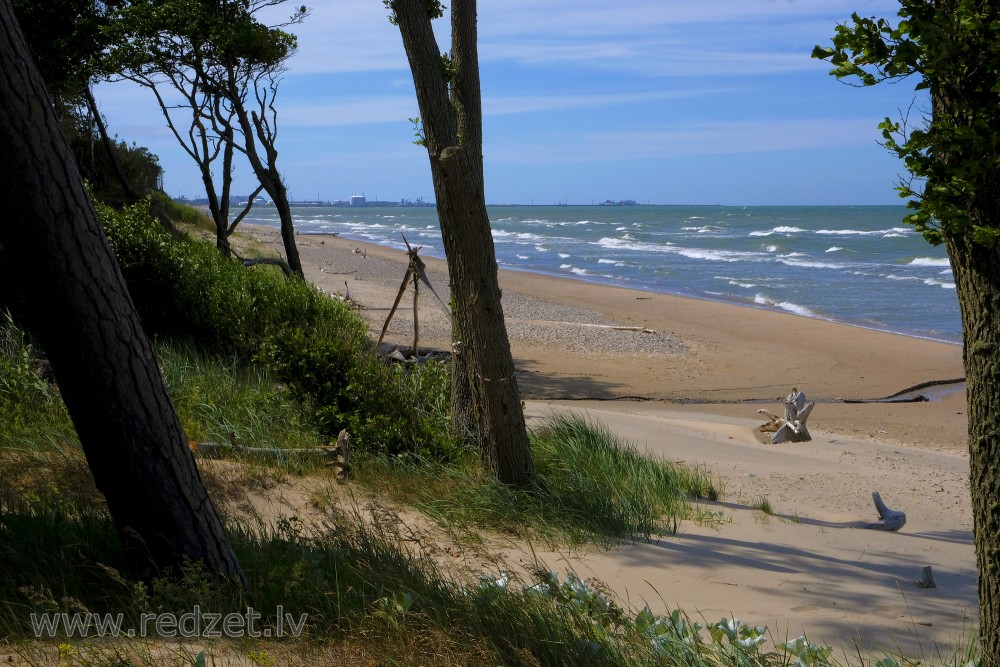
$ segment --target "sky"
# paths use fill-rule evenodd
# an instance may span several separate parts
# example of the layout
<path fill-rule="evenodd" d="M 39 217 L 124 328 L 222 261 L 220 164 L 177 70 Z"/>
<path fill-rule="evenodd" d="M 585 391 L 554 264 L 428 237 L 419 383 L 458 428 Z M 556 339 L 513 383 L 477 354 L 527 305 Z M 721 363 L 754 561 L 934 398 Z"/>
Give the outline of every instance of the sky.
<path fill-rule="evenodd" d="M 851 87 L 829 76 L 829 64 L 809 57 L 814 45 L 828 45 L 836 27 L 854 12 L 867 16 L 894 16 L 900 5 L 890 0 L 479 0 L 479 47 L 484 116 L 484 164 L 488 204 L 587 204 L 626 199 L 653 204 L 800 205 L 901 203 L 894 189 L 904 168 L 879 144 L 881 119 L 927 105 L 910 80 L 868 88 Z M 278 99 L 278 164 L 293 200 L 336 200 L 364 194 L 369 200 L 434 199 L 426 150 L 413 144 L 414 127 L 408 119 L 419 115 L 410 74 L 399 34 L 380 0 L 312 0 L 310 17 L 290 30 L 298 36 L 299 50 L 288 62 Z M 204 197 L 204 190 L 194 165 L 166 127 L 151 92 L 127 83 L 104 83 L 95 92 L 113 134 L 148 147 L 160 157 L 166 191 L 173 196 Z M 255 185 L 247 170 L 237 171 L 236 192 L 250 192 Z M 448 17 L 436 21 L 439 45 L 448 49 Z M 291 13 L 291 3 L 272 20 Z"/>

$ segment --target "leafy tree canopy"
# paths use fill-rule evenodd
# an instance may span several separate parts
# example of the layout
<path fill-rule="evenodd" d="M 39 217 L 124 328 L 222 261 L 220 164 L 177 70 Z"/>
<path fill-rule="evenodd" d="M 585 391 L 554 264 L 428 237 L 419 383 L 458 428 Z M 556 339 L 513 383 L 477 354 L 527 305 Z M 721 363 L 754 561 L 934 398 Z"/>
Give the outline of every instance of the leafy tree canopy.
<path fill-rule="evenodd" d="M 924 114 L 918 127 L 912 127 L 907 117 L 897 120 L 888 117 L 880 124 L 886 147 L 903 161 L 912 178 L 901 182 L 897 189 L 913 211 L 906 219 L 933 244 L 940 244 L 946 236 L 966 236 L 977 244 L 992 247 L 1000 238 L 997 215 L 972 215 L 970 211 L 998 211 L 994 196 L 1000 189 L 1000 44 L 1000 9 L 996 4 L 971 0 L 901 0 L 898 22 L 852 15 L 850 24 L 838 25 L 831 47 L 815 47 L 813 57 L 829 60 L 834 66 L 831 74 L 841 79 L 853 79 L 866 86 L 916 75 L 916 90 L 931 90 L 935 109 Z"/>
<path fill-rule="evenodd" d="M 107 27 L 109 42 L 115 45 L 110 55 L 114 70 L 145 74 L 167 73 L 186 68 L 202 69 L 218 66 L 249 70 L 275 69 L 296 50 L 296 37 L 280 28 L 301 21 L 309 12 L 305 6 L 297 7 L 287 23 L 271 27 L 260 22 L 255 15 L 261 8 L 281 3 L 274 0 L 135 0 L 117 9 L 114 22 Z"/>
<path fill-rule="evenodd" d="M 51 94 L 58 97 L 76 96 L 90 78 L 105 75 L 101 56 L 110 45 L 106 28 L 112 12 L 124 4 L 125 0 L 12 0 L 12 5 L 35 60 Z"/>

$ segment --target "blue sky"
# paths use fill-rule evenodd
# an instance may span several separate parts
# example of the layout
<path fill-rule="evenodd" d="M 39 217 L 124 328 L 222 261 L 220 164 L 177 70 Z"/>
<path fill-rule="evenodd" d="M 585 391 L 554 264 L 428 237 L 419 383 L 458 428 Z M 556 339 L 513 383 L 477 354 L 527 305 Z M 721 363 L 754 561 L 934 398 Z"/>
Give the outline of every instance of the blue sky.
<path fill-rule="evenodd" d="M 486 189 L 488 203 L 588 204 L 610 199 L 633 199 L 641 203 L 763 205 L 900 203 L 893 188 L 903 166 L 878 145 L 880 119 L 907 109 L 914 99 L 914 80 L 859 90 L 829 77 L 827 64 L 808 57 L 814 44 L 828 44 L 837 23 L 847 20 L 853 10 L 868 16 L 895 16 L 896 0 L 628 0 L 616 3 L 592 0 L 479 0 L 479 17 Z M 296 28 L 300 50 L 290 61 L 279 94 L 279 163 L 293 199 L 343 199 L 363 192 L 369 199 L 434 198 L 425 150 L 414 145 L 410 118 L 419 115 L 400 37 L 379 0 L 314 0 L 310 17 Z M 112 131 L 157 153 L 165 170 L 165 188 L 171 195 L 204 196 L 195 168 L 165 126 L 150 92 L 122 83 L 99 85 L 96 95 Z M 255 186 L 244 170 L 238 174 L 239 190 L 248 192 Z M 440 45 L 447 49 L 447 18 L 437 24 Z"/>

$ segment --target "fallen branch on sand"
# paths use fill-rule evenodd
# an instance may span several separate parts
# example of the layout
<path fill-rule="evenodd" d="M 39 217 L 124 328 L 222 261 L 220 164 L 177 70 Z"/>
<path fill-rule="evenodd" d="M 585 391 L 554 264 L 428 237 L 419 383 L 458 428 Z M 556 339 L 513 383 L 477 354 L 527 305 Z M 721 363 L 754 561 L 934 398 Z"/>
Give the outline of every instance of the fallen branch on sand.
<path fill-rule="evenodd" d="M 290 455 L 320 455 L 324 457 L 326 467 L 337 467 L 337 478 L 343 478 L 350 473 L 351 467 L 347 460 L 347 455 L 350 449 L 350 436 L 345 428 L 339 434 L 335 445 L 306 448 L 292 448 L 288 449 L 255 447 L 249 447 L 241 445 L 237 442 L 234 434 L 230 433 L 230 443 L 225 444 L 217 443 L 201 443 L 194 441 L 189 441 L 189 446 L 192 452 L 199 454 L 216 455 L 227 453 L 248 454 L 273 457 L 280 460 Z"/>
<path fill-rule="evenodd" d="M 863 528 L 883 530 L 893 532 L 900 530 L 906 524 L 906 516 L 904 512 L 890 509 L 882 500 L 878 491 L 874 491 L 872 494 L 873 501 L 880 520 L 876 522 L 865 524 Z"/>
<path fill-rule="evenodd" d="M 585 323 L 561 322 L 557 322 L 557 324 L 570 325 L 585 327 L 637 332 L 649 334 L 656 334 L 656 331 L 645 327 L 637 326 L 613 325 L 605 325 Z"/>

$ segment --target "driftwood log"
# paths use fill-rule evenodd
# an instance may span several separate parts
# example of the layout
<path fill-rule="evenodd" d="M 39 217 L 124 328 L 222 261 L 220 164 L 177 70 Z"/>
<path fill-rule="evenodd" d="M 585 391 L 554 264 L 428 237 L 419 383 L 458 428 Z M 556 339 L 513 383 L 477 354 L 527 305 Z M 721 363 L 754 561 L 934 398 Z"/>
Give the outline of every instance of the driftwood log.
<path fill-rule="evenodd" d="M 336 444 L 329 446 L 284 449 L 276 448 L 250 447 L 244 446 L 238 443 L 234 434 L 230 433 L 230 443 L 225 444 L 217 443 L 201 443 L 194 441 L 189 441 L 189 447 L 195 453 L 201 455 L 216 456 L 227 453 L 246 454 L 271 457 L 281 460 L 289 456 L 306 456 L 321 455 L 325 460 L 325 466 L 337 468 L 336 475 L 338 479 L 343 479 L 350 473 L 351 467 L 347 460 L 350 447 L 350 437 L 346 429 L 343 429 L 338 436 Z"/>
<path fill-rule="evenodd" d="M 922 572 L 922 578 L 915 582 L 918 587 L 923 588 L 936 588 L 936 584 L 933 577 L 932 566 L 924 566 Z"/>
<path fill-rule="evenodd" d="M 770 440 L 771 445 L 787 441 L 796 442 L 802 442 L 812 440 L 807 427 L 807 420 L 815 404 L 814 402 L 806 403 L 805 394 L 794 387 L 790 394 L 786 397 L 784 405 L 785 409 L 784 417 L 780 417 L 767 410 L 761 409 L 757 412 L 769 417 L 771 421 L 762 425 L 756 429 L 759 434 L 772 433 Z"/>
<path fill-rule="evenodd" d="M 906 524 L 906 516 L 904 512 L 890 509 L 882 500 L 878 491 L 872 493 L 873 501 L 880 520 L 876 522 L 865 524 L 863 528 L 882 530 L 894 532 L 899 530 Z"/>

